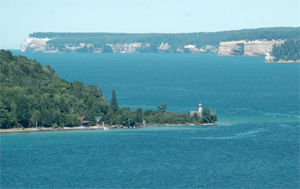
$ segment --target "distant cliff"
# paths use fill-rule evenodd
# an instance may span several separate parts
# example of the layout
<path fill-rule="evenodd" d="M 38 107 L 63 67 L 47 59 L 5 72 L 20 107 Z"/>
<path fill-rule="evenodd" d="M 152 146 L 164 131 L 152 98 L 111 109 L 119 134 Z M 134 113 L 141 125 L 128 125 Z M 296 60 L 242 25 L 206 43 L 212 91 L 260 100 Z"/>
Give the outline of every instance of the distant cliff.
<path fill-rule="evenodd" d="M 221 42 L 219 47 L 218 50 L 218 55 L 221 56 L 265 56 L 267 53 L 272 51 L 272 48 L 274 44 L 280 44 L 284 42 L 284 40 L 273 40 L 269 41 L 265 40 L 259 40 L 251 41 L 241 40 L 239 41 L 238 41 Z"/>
<path fill-rule="evenodd" d="M 56 38 L 51 39 L 47 38 L 28 38 L 21 43 L 21 52 L 34 52 L 57 53 L 109 53 L 107 52 L 116 53 L 175 53 L 173 52 L 180 53 L 217 53 L 217 48 L 211 45 L 207 45 L 197 48 L 196 45 L 188 44 L 182 48 L 178 46 L 175 50 L 169 47 L 172 47 L 166 43 L 162 42 L 159 46 L 152 46 L 148 43 L 123 43 L 125 44 L 120 43 L 112 44 L 114 43 L 109 43 L 102 47 L 98 47 L 91 43 L 69 44 L 67 43 L 62 46 L 56 46 L 52 44 L 46 43 Z"/>
<path fill-rule="evenodd" d="M 299 39 L 300 28 L 290 28 L 280 27 L 278 28 L 270 28 L 248 29 L 231 31 L 213 32 L 183 33 L 143 33 L 145 34 L 138 33 L 134 34 L 126 33 L 66 33 L 44 32 L 40 32 L 29 34 L 29 38 L 25 39 L 21 45 L 21 51 L 26 52 L 66 53 L 217 53 L 221 56 L 259 56 L 264 55 L 264 50 L 271 50 L 272 44 L 272 40 L 287 39 Z"/>

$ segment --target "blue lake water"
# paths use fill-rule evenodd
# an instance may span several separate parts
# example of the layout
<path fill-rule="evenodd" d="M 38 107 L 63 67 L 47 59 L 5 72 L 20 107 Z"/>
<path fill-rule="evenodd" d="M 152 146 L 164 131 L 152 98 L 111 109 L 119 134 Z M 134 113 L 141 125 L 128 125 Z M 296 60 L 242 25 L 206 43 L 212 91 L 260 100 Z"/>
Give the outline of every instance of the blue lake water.
<path fill-rule="evenodd" d="M 154 127 L 131 130 L 112 130 L 108 131 L 96 130 L 17 133 L 1 133 L 1 187 L 6 188 L 120 188 L 243 188 L 275 188 L 299 188 L 299 72 L 299 64 L 266 64 L 263 57 L 219 57 L 214 54 L 65 54 L 24 53 L 12 50 L 14 54 L 26 56 L 30 59 L 35 59 L 44 65 L 51 65 L 60 77 L 69 81 L 79 80 L 88 85 L 97 83 L 109 101 L 112 89 L 116 90 L 119 106 L 129 106 L 133 109 L 140 107 L 144 110 L 154 108 L 162 103 L 167 104 L 169 111 L 184 112 L 196 110 L 199 100 L 206 107 L 216 110 L 219 125 L 212 127 Z"/>

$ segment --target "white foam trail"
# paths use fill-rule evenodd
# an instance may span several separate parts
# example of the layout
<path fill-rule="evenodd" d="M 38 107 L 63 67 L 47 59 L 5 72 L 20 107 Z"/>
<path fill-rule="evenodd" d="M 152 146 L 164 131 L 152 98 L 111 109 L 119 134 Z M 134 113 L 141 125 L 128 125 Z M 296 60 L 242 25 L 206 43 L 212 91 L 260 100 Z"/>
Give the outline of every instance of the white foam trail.
<path fill-rule="evenodd" d="M 247 132 L 242 133 L 238 133 L 233 136 L 216 137 L 201 137 L 196 139 L 202 139 L 215 140 L 219 140 L 234 139 L 239 139 L 247 137 L 251 137 L 255 136 L 255 134 L 263 132 L 268 131 L 267 129 L 260 129 L 256 130 L 251 130 Z"/>

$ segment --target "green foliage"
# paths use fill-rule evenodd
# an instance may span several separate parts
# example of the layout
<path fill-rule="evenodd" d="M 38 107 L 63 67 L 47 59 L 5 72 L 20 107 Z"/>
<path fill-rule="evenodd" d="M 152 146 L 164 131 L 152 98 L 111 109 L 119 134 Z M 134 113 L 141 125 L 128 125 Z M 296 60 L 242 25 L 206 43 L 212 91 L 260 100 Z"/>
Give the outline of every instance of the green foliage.
<path fill-rule="evenodd" d="M 208 108 L 204 108 L 202 111 L 203 118 L 204 117 L 211 115 L 210 114 L 210 109 Z"/>
<path fill-rule="evenodd" d="M 167 105 L 163 103 L 162 102 L 161 106 L 157 106 L 157 107 L 159 110 L 160 111 L 163 113 L 163 111 L 164 113 L 167 108 Z"/>
<path fill-rule="evenodd" d="M 28 60 L 26 57 L 20 56 L 13 56 L 10 51 L 1 50 L 0 58 L 1 72 L 1 83 L 0 87 L 1 103 L 1 128 L 11 128 L 17 125 L 18 123 L 28 128 L 30 120 L 33 122 L 32 126 L 40 126 L 51 127 L 55 122 L 60 126 L 74 126 L 79 125 L 78 115 L 89 117 L 93 125 L 94 115 L 105 114 L 109 107 L 107 101 L 95 86 L 86 86 L 81 82 L 77 81 L 70 83 L 65 80 L 59 78 L 53 69 L 49 66 L 43 66 L 37 62 Z"/>
<path fill-rule="evenodd" d="M 31 117 L 31 121 L 36 124 L 35 125 L 37 128 L 38 123 L 40 120 L 40 118 L 41 114 L 39 110 L 35 110 L 32 115 Z"/>
<path fill-rule="evenodd" d="M 273 60 L 277 61 L 281 59 L 286 61 L 290 60 L 294 60 L 295 61 L 300 59 L 300 40 L 295 40 L 287 39 L 283 44 L 279 45 L 274 44 L 272 49 L 272 53 L 271 54 L 276 58 Z"/>
<path fill-rule="evenodd" d="M 217 120 L 217 115 L 209 113 L 212 111 L 208 108 L 204 108 L 202 112 L 203 121 L 206 123 L 215 123 Z"/>
<path fill-rule="evenodd" d="M 52 128 L 56 129 L 57 128 L 58 128 L 57 122 L 56 124 L 55 122 L 52 126 Z"/>
<path fill-rule="evenodd" d="M 194 113 L 194 116 L 193 114 L 192 119 L 193 123 L 203 123 L 203 119 L 196 113 Z"/>
<path fill-rule="evenodd" d="M 103 51 L 103 53 L 113 53 L 113 51 L 111 47 L 107 45 L 105 45 Z"/>
<path fill-rule="evenodd" d="M 112 93 L 112 97 L 110 103 L 110 107 L 113 112 L 116 113 L 119 108 L 116 95 L 115 90 L 113 90 Z"/>
<path fill-rule="evenodd" d="M 274 40 L 281 39 L 289 39 L 287 38 L 295 39 L 299 39 L 300 37 L 299 33 L 300 31 L 300 27 L 293 28 L 291 27 L 277 27 L 273 28 L 266 28 L 250 29 L 246 29 L 240 30 L 235 33 L 228 36 L 224 41 L 229 41 L 248 40 L 250 41 L 255 40 L 262 40 L 264 39 L 269 40 L 276 39 Z"/>
<path fill-rule="evenodd" d="M 7 109 L 6 110 L 2 102 L 0 102 L 0 122 L 1 126 L 4 126 L 1 128 L 8 128 L 9 122 L 9 113 Z"/>
<path fill-rule="evenodd" d="M 195 120 L 187 114 L 185 113 L 180 113 L 166 112 L 165 109 L 167 108 L 166 104 L 163 104 L 162 102 L 161 106 L 157 106 L 159 110 L 155 111 L 151 110 L 146 110 L 144 113 L 143 117 L 145 120 L 147 124 L 161 124 L 159 125 L 168 124 L 185 124 L 196 123 L 200 124 L 203 123 L 200 117 L 199 117 Z"/>
<path fill-rule="evenodd" d="M 138 108 L 138 109 L 134 111 L 134 112 L 136 116 L 136 121 L 140 123 L 144 122 L 143 121 L 143 112 L 141 108 Z"/>
<path fill-rule="evenodd" d="M 68 114 L 66 114 L 65 117 L 65 123 L 64 121 L 65 126 L 71 127 L 72 126 L 76 126 L 80 124 L 80 120 L 78 116 L 78 115 L 70 113 Z"/>
<path fill-rule="evenodd" d="M 214 123 L 217 121 L 217 115 L 212 115 L 211 113 L 210 118 L 211 122 Z"/>
<path fill-rule="evenodd" d="M 188 124 L 192 123 L 192 119 L 191 118 L 188 114 L 182 113 L 177 113 L 169 112 L 153 111 L 152 114 L 148 114 L 147 117 L 144 113 L 144 118 L 147 124 L 161 124 L 159 125 L 168 124 Z"/>

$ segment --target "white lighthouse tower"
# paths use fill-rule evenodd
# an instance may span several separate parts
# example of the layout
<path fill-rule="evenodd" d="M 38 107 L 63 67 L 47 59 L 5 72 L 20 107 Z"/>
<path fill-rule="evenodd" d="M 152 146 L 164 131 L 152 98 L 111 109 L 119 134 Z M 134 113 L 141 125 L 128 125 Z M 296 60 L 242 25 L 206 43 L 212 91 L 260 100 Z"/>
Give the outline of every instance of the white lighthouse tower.
<path fill-rule="evenodd" d="M 199 102 L 198 107 L 198 111 L 189 111 L 189 113 L 191 117 L 195 115 L 193 114 L 196 114 L 201 117 L 202 117 L 202 106 L 201 102 Z"/>
<path fill-rule="evenodd" d="M 198 107 L 198 111 L 201 116 L 202 114 L 202 106 L 201 102 L 199 102 Z"/>

